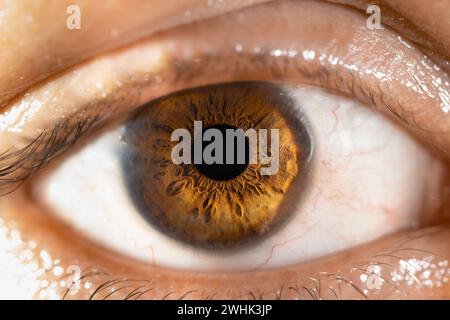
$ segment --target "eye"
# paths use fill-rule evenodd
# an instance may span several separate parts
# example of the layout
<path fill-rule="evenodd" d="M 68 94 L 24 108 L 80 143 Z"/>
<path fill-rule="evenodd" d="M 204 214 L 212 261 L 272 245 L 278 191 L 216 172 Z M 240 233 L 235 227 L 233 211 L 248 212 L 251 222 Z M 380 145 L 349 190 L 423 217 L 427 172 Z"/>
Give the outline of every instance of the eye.
<path fill-rule="evenodd" d="M 71 259 L 77 264 L 96 267 L 93 277 L 105 275 L 96 268 L 112 271 L 122 279 L 122 274 L 145 275 L 156 288 L 154 295 L 164 296 L 175 291 L 192 292 L 221 282 L 230 288 L 229 296 L 245 297 L 260 290 L 272 290 L 281 282 L 290 289 L 288 297 L 298 294 L 297 281 L 306 282 L 301 270 L 310 275 L 324 266 L 338 271 L 361 255 L 364 248 L 378 247 L 401 233 L 442 223 L 448 213 L 448 171 L 447 158 L 450 141 L 448 134 L 448 75 L 424 54 L 392 30 L 367 30 L 364 17 L 340 7 L 322 3 L 284 2 L 258 6 L 166 31 L 132 45 L 92 59 L 36 87 L 15 102 L 0 118 L 2 150 L 0 154 L 1 192 L 12 199 L 25 198 L 35 207 L 52 214 L 47 216 L 30 213 L 34 220 L 49 219 L 45 230 L 58 229 L 66 245 L 73 241 L 89 257 Z M 329 9 L 342 18 L 334 25 L 325 18 Z M 352 266 L 353 277 L 371 274 L 366 269 Z M 354 289 L 354 280 L 345 283 L 361 296 L 368 297 L 372 292 Z M 102 286 L 94 288 L 90 285 L 81 292 L 92 297 Z M 264 28 L 263 17 L 272 19 L 272 28 Z M 250 274 L 256 276 L 251 285 L 244 281 Z M 333 282 L 328 293 L 337 296 Z M 193 283 L 193 290 L 179 284 Z M 380 261 L 384 265 L 396 265 L 391 261 Z M 335 282 L 343 277 L 333 272 Z M 397 281 L 391 272 L 389 283 Z"/>
<path fill-rule="evenodd" d="M 228 83 L 192 89 L 172 94 L 143 106 L 124 123 L 101 136 L 64 161 L 47 175 L 42 185 L 36 182 L 39 193 L 36 197 L 71 225 L 106 246 L 145 261 L 157 260 L 159 265 L 193 270 L 232 271 L 285 266 L 301 262 L 366 242 L 389 233 L 413 226 L 437 214 L 434 190 L 442 189 L 446 168 L 408 134 L 379 114 L 360 104 L 313 87 L 276 85 L 268 83 Z M 249 164 L 249 144 L 239 147 L 236 140 L 204 141 L 209 128 L 215 128 L 221 133 L 228 129 L 278 131 L 279 140 L 264 149 L 265 157 Z M 227 148 L 230 143 L 234 152 L 232 164 L 226 164 Z M 188 134 L 181 141 L 173 136 L 177 129 L 184 129 Z M 196 143 L 200 143 L 199 164 L 194 161 Z M 209 165 L 205 163 L 205 154 L 215 155 Z M 187 162 L 176 161 L 174 155 L 187 156 Z M 436 168 L 432 174 L 419 175 L 430 167 Z M 261 172 L 269 167 L 277 167 L 269 175 Z M 208 153 L 207 147 L 215 142 L 218 147 Z M 238 165 L 239 152 L 243 153 L 244 164 Z M 419 186 L 425 183 L 431 188 L 425 190 Z M 184 151 L 176 150 L 184 142 Z"/>

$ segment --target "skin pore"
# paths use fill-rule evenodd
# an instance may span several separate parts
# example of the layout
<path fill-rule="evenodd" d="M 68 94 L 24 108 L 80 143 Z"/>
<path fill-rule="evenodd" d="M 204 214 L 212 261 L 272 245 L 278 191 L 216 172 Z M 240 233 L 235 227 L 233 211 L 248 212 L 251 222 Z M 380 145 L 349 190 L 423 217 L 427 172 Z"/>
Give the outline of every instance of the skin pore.
<path fill-rule="evenodd" d="M 134 261 L 97 247 L 70 229 L 64 227 L 30 200 L 25 186 L 0 199 L 0 235 L 5 245 L 0 247 L 0 258 L 7 264 L 5 270 L 23 280 L 17 284 L 15 279 L 0 288 L 0 297 L 35 298 L 108 299 L 215 298 L 274 299 L 343 298 L 348 299 L 383 298 L 450 298 L 450 284 L 442 279 L 448 268 L 450 232 L 445 216 L 431 227 L 402 232 L 314 261 L 267 271 L 255 270 L 249 273 L 205 273 L 171 270 Z M 41 128 L 43 121 L 69 115 L 69 107 L 76 108 L 98 93 L 87 89 L 98 80 L 95 75 L 119 79 L 131 69 L 156 68 L 173 75 L 172 62 L 188 58 L 177 56 L 177 43 L 192 43 L 193 51 L 208 51 L 201 45 L 207 41 L 221 52 L 226 52 L 226 46 L 234 44 L 232 36 L 241 32 L 229 26 L 229 38 L 219 35 L 232 19 L 225 17 L 216 21 L 214 17 L 258 5 L 265 1 L 211 1 L 212 5 L 205 5 L 206 1 L 110 1 L 106 7 L 101 1 L 59 1 L 32 0 L 10 3 L 0 16 L 0 36 L 2 49 L 0 53 L 0 115 L 18 105 L 27 91 L 37 100 L 49 92 L 58 100 L 54 105 L 42 105 L 18 133 L 7 120 L 0 124 L 0 154 L 18 143 L 20 135 L 32 135 Z M 424 1 L 379 0 L 385 22 L 420 49 L 406 49 L 392 40 L 393 51 L 404 50 L 407 59 L 416 59 L 423 50 L 442 69 L 428 72 L 426 80 L 445 79 L 450 49 L 450 3 L 444 1 L 427 3 L 424 11 Z M 448 86 L 430 88 L 432 93 L 416 99 L 414 95 L 389 79 L 391 93 L 383 93 L 384 102 L 389 101 L 389 95 L 401 98 L 412 116 L 398 120 L 417 127 L 408 129 L 421 140 L 432 141 L 439 156 L 446 157 L 450 153 L 449 117 L 443 114 L 443 107 L 448 106 Z M 165 83 L 151 87 L 144 81 L 133 82 L 143 89 L 133 107 L 149 100 L 185 87 L 229 80 L 236 76 L 221 70 L 222 78 L 218 79 L 207 73 L 196 78 L 187 77 L 172 87 Z M 342 4 L 336 12 L 344 21 L 340 48 L 347 48 L 349 44 L 364 44 L 364 37 L 353 37 L 352 30 L 346 30 L 357 23 L 358 10 L 367 7 L 366 1 L 330 1 Z M 358 283 L 373 265 L 384 265 L 385 273 L 380 274 L 386 282 L 380 290 L 365 292 Z M 127 63 L 128 46 L 135 46 L 137 53 L 141 46 L 153 52 L 164 52 L 152 66 Z M 65 27 L 66 7 L 75 2 L 82 8 L 82 29 L 70 31 Z M 106 68 L 93 69 L 101 53 L 109 61 L 123 62 L 123 73 L 105 74 Z M 252 46 L 276 31 L 280 19 L 274 19 L 272 31 L 255 31 L 244 41 Z M 64 73 L 69 67 L 87 76 L 85 82 L 79 82 L 71 89 L 67 88 L 71 74 Z M 297 36 L 306 44 L 326 44 L 327 38 L 308 33 Z M 288 31 L 273 44 L 274 48 L 285 46 L 296 33 Z M 327 14 L 320 15 L 320 6 L 313 6 L 323 20 L 320 24 L 329 32 L 335 26 L 326 23 Z M 184 30 L 175 26 L 208 19 L 212 22 L 200 23 Z M 419 265 L 422 273 L 429 271 L 429 277 L 419 278 L 415 272 Z M 361 86 L 373 87 L 378 84 L 363 78 Z M 269 75 L 254 71 L 252 77 L 270 79 Z M 393 275 L 400 275 L 409 280 L 393 283 Z M 197 35 L 207 28 L 215 37 Z M 382 111 L 381 98 L 371 102 Z M 307 12 L 309 4 L 305 3 L 299 13 Z M 394 74 L 400 74 L 404 66 L 400 65 Z M 118 93 L 112 83 L 109 92 Z M 131 107 L 117 104 L 118 110 Z M 168 30 L 152 38 L 153 33 Z M 320 84 L 335 91 L 330 84 Z M 252 11 L 248 11 L 248 20 L 252 19 Z M 237 58 L 231 57 L 230 62 L 236 62 Z M 438 94 L 447 90 L 447 96 Z M 382 37 L 389 38 L 386 30 Z M 253 72 L 250 66 L 245 72 Z"/>

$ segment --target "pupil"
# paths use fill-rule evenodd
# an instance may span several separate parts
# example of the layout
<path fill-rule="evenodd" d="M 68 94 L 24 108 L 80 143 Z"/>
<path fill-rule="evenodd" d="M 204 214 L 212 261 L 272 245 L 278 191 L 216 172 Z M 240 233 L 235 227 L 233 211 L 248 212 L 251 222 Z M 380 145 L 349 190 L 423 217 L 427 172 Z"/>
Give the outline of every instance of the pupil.
<path fill-rule="evenodd" d="M 205 164 L 203 160 L 201 164 L 195 164 L 194 159 L 194 144 L 192 144 L 192 162 L 199 172 L 211 179 L 219 181 L 223 181 L 230 180 L 239 176 L 247 167 L 249 163 L 249 142 L 247 136 L 245 139 L 245 151 L 239 146 L 238 139 L 231 137 L 234 141 L 227 141 L 226 132 L 227 129 L 231 129 L 235 130 L 237 128 L 227 125 L 214 125 L 204 129 L 203 133 L 210 129 L 217 129 L 222 133 L 223 145 L 222 143 L 223 160 L 223 164 L 216 164 L 218 163 L 209 164 Z M 233 164 L 226 164 L 227 154 L 226 146 L 230 144 L 234 147 L 234 159 Z M 245 152 L 245 164 L 238 164 L 238 154 L 243 152 Z M 202 141 L 197 143 L 202 143 L 202 156 L 203 154 L 204 148 L 214 141 Z M 215 155 L 213 150 L 212 156 Z"/>

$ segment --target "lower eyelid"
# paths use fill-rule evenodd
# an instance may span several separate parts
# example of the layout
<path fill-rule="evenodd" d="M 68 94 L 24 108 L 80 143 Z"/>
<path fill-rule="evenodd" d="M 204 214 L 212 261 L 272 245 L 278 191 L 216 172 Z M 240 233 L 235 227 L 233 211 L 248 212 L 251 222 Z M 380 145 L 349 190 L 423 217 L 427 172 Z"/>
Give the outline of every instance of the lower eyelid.
<path fill-rule="evenodd" d="M 218 273 L 204 274 L 173 271 L 123 260 L 80 240 L 69 230 L 62 231 L 49 218 L 42 218 L 29 211 L 30 216 L 25 219 L 4 217 L 0 222 L 0 230 L 3 235 L 0 244 L 12 248 L 7 258 L 19 264 L 14 270 L 5 269 L 0 276 L 4 284 L 13 283 L 17 277 L 23 277 L 23 286 L 14 284 L 18 294 L 27 294 L 28 298 L 101 299 L 125 299 L 136 290 L 140 292 L 133 298 L 144 299 L 195 299 L 226 299 L 231 298 L 262 299 L 334 299 L 338 298 L 349 299 L 448 298 L 448 290 L 450 273 L 447 243 L 450 239 L 450 227 L 436 227 L 392 235 L 333 256 L 297 266 L 270 271 L 253 271 L 250 278 L 247 273 Z M 377 272 L 379 266 L 384 282 L 378 290 L 370 284 L 372 272 Z M 18 209 L 10 201 L 8 205 L 3 202 L 1 206 L 2 212 L 13 212 Z M 18 192 L 15 201 L 22 196 Z M 0 294 L 11 294 L 0 290 Z"/>

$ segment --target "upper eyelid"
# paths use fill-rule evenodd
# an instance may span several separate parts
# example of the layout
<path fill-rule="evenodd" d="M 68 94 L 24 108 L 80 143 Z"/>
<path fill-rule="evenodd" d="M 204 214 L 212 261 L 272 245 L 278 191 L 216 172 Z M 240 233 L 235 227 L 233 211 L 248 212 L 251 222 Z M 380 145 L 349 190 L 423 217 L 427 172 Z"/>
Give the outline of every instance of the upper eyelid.
<path fill-rule="evenodd" d="M 381 0 L 376 4 L 380 7 L 381 17 L 381 21 L 383 25 L 388 26 L 417 46 L 429 51 L 433 50 L 438 56 L 437 58 L 442 59 L 442 61 L 436 61 L 436 63 L 442 63 L 444 66 L 447 61 L 446 67 L 448 68 L 448 53 L 443 44 L 441 43 L 431 35 L 425 31 L 407 16 L 402 13 L 401 11 L 397 10 L 386 1 Z M 369 1 L 361 1 L 331 0 L 325 0 L 334 3 L 343 3 L 357 10 L 361 11 L 365 14 L 367 6 L 374 4 Z"/>
<path fill-rule="evenodd" d="M 403 15 L 399 12 L 394 11 L 388 4 L 383 2 L 379 4 L 382 8 L 387 10 L 383 13 L 382 18 L 382 22 L 389 19 L 383 19 L 384 16 L 388 16 L 392 20 L 394 16 L 397 19 L 402 18 L 403 23 L 398 26 L 399 27 L 394 29 L 397 31 L 402 31 L 411 32 L 411 28 L 412 22 L 409 21 L 408 18 Z M 364 10 L 367 3 L 364 4 L 350 0 L 323 0 L 324 2 L 328 2 L 340 7 L 348 6 L 354 8 L 359 11 L 362 11 L 363 14 L 366 14 Z M 415 41 L 411 40 L 414 44 L 418 45 L 422 45 L 426 48 L 430 49 L 428 46 L 420 40 L 424 37 L 420 37 Z M 449 61 L 440 61 L 438 62 L 434 61 L 439 64 L 441 63 L 444 64 L 445 71 L 448 66 Z M 17 101 L 24 94 L 31 90 L 27 90 L 16 96 L 17 97 L 13 100 Z M 2 106 L 6 106 L 9 104 L 0 103 L 0 116 L 3 110 Z M 197 23 L 209 19 L 206 17 L 195 22 Z M 265 5 L 257 2 L 252 6 Z M 54 75 L 50 78 L 57 78 L 59 75 Z M 445 59 L 445 56 L 440 56 L 439 59 Z M 132 43 L 126 46 L 132 46 L 136 45 Z M 244 7 L 244 9 L 240 8 L 240 10 L 248 9 L 248 7 Z M 46 79 L 43 79 L 41 83 L 45 83 Z M 408 35 L 407 33 L 405 39 L 409 39 Z M 113 51 L 117 49 L 111 48 L 110 50 Z M 71 67 L 72 70 L 78 65 Z M 222 16 L 218 15 L 220 16 L 213 17 L 213 19 Z M 271 2 L 273 0 L 267 0 L 267 2 Z M 10 101 L 9 105 L 10 104 L 14 102 L 14 101 Z M 428 40 L 433 41 L 433 39 L 431 38 Z M 62 74 L 63 74 L 67 71 L 63 71 Z M 227 13 L 223 14 L 226 15 Z"/>
<path fill-rule="evenodd" d="M 210 58 L 209 62 L 213 63 L 218 61 L 207 53 L 200 54 L 196 57 L 200 56 L 203 60 L 202 64 L 197 64 L 193 67 L 196 72 L 189 74 L 184 67 L 192 68 L 192 61 L 185 57 L 177 56 L 177 47 L 173 48 L 164 48 L 169 51 L 164 55 L 163 60 L 165 63 L 165 67 L 169 69 L 173 74 L 172 82 L 179 85 L 179 82 L 189 82 L 198 81 L 195 77 L 200 77 L 201 73 L 198 72 L 202 69 L 198 69 L 198 66 L 202 67 L 204 72 L 208 72 L 215 65 L 208 65 L 208 57 Z M 271 49 L 261 48 L 263 60 L 259 59 L 259 62 L 263 62 L 265 67 L 272 66 L 271 73 L 277 75 L 278 70 L 282 70 L 283 64 L 283 59 L 285 54 L 289 54 L 289 52 L 277 51 L 273 52 Z M 120 85 L 123 90 L 134 90 L 136 96 L 132 98 L 133 102 L 131 103 L 135 107 L 139 106 L 140 96 L 139 87 L 144 87 L 150 85 L 158 85 L 154 74 L 147 81 L 144 74 L 138 81 L 133 81 L 133 79 L 128 77 L 124 78 L 130 83 L 124 82 Z M 346 76 L 350 76 L 351 82 L 344 83 L 347 87 L 347 89 L 363 96 L 359 98 L 369 99 L 365 102 L 372 102 L 381 103 L 372 99 L 379 94 L 378 101 L 384 97 L 380 94 L 383 90 L 375 88 L 367 88 L 363 91 L 353 74 L 349 73 Z M 240 67 L 244 68 L 250 66 L 251 63 L 256 63 L 250 55 L 246 57 L 244 53 L 236 51 L 234 47 L 228 47 L 227 52 L 221 51 L 218 55 L 224 56 L 229 55 L 241 59 L 240 64 L 235 64 L 235 70 L 232 72 L 237 72 L 236 68 Z M 319 78 L 316 82 L 325 78 L 329 81 L 331 79 L 335 81 L 337 80 L 336 75 L 340 74 L 331 72 L 325 67 L 319 65 L 319 68 L 312 69 L 304 68 L 303 77 L 310 71 L 312 77 Z M 98 103 L 104 106 L 119 104 L 123 98 L 116 92 L 114 92 L 105 99 L 92 102 L 94 103 Z M 130 50 L 136 54 L 141 48 L 141 43 L 134 48 L 126 49 L 123 52 L 113 53 L 115 59 L 119 60 L 122 59 L 122 62 L 128 63 L 127 57 L 130 57 Z M 150 41 L 147 48 L 147 53 L 158 53 L 158 48 L 161 49 L 158 45 L 158 41 L 154 42 Z M 88 110 L 88 107 L 93 105 L 89 104 L 77 106 L 74 115 L 80 115 L 79 110 Z M 85 66 L 88 72 L 90 71 L 87 67 L 94 65 L 97 61 L 101 66 L 103 62 L 108 61 L 108 59 L 104 57 Z M 304 63 L 301 56 L 303 52 L 297 52 L 299 61 Z M 70 81 L 71 74 L 70 72 L 66 75 Z M 183 75 L 183 79 L 179 79 L 179 75 Z M 0 128 L 2 124 L 1 117 L 0 119 Z M 70 114 L 66 114 L 66 118 L 70 116 Z M 189 75 L 194 76 L 193 78 L 189 78 Z M 279 61 L 280 65 L 276 65 Z M 43 91 L 45 94 L 45 86 Z M 199 51 L 202 51 L 200 47 Z M 256 79 L 260 80 L 264 79 Z"/>
<path fill-rule="evenodd" d="M 0 112 L 4 109 L 2 108 L 28 90 L 30 86 L 34 86 L 46 80 L 46 78 L 38 77 L 37 78 L 26 83 L 20 84 L 20 91 L 16 90 L 16 88 L 3 88 L 3 96 L 0 94 Z M 393 19 L 389 7 L 383 0 L 380 4 L 383 11 L 382 21 L 389 24 L 389 20 L 398 20 L 400 17 L 404 22 L 408 22 L 407 17 L 396 11 Z M 321 0 L 340 5 L 349 6 L 361 11 L 365 14 L 365 7 L 370 4 L 366 2 L 362 3 L 349 0 Z M 73 67 L 73 64 L 80 63 L 76 58 L 72 57 L 70 60 L 74 62 L 68 65 L 66 63 L 62 63 L 60 67 L 54 70 L 46 76 L 53 77 L 59 72 L 69 67 Z M 393 28 L 400 32 L 404 32 L 407 37 L 413 31 L 409 30 L 413 24 L 409 23 L 402 23 Z M 416 44 L 424 44 L 428 50 L 433 48 L 423 42 L 438 43 L 432 38 L 427 40 L 422 37 L 418 37 L 416 40 Z M 102 54 L 97 50 L 93 50 L 90 55 L 88 54 L 78 55 L 84 60 L 91 58 L 91 54 Z M 442 58 L 443 68 L 450 69 L 449 62 Z M 259 0 L 254 3 L 244 4 L 244 8 L 247 5 L 258 5 L 260 1 L 263 2 L 273 0 Z M 440 50 L 441 57 L 445 57 L 445 50 Z M 128 45 L 122 41 L 115 45 Z M 205 15 L 197 21 L 208 18 L 208 15 Z M 152 35 L 147 33 L 139 36 L 141 39 L 143 35 L 148 36 Z M 126 36 L 126 32 L 125 34 L 120 34 L 118 38 Z M 54 59 L 58 60 L 62 57 L 54 56 Z M 191 14 L 195 13 L 195 10 L 190 10 Z M 39 16 L 34 18 L 39 22 Z M 235 8 L 231 10 L 238 10 L 242 8 Z M 388 19 L 384 19 L 385 16 L 391 17 Z M 107 50 L 112 50 L 116 48 L 112 47 Z M 46 42 L 52 42 L 51 38 Z M 46 73 L 41 70 L 41 74 Z M 57 36 L 57 33 L 51 33 Z M 176 27 L 176 23 L 175 25 L 171 27 Z M 115 26 L 112 24 L 111 28 Z"/>
<path fill-rule="evenodd" d="M 29 6 L 29 12 L 23 12 L 23 8 L 15 8 L 16 3 L 12 3 L 5 7 L 6 18 L 2 20 L 1 29 L 8 32 L 0 33 L 5 45 L 4 51 L 13 50 L 22 50 L 27 53 L 7 56 L 13 64 L 6 66 L 11 76 L 6 73 L 1 74 L 3 83 L 0 95 L 0 111 L 12 101 L 32 88 L 68 69 L 87 61 L 96 55 L 103 54 L 109 50 L 114 50 L 121 46 L 129 45 L 134 41 L 150 36 L 156 32 L 206 18 L 257 4 L 258 2 L 271 0 L 250 0 L 243 2 L 231 0 L 227 5 L 212 7 L 212 10 L 205 10 L 202 1 L 191 1 L 190 7 L 165 6 L 160 10 L 155 10 L 155 5 L 145 0 L 137 0 L 133 2 L 135 6 L 129 6 L 124 10 L 120 10 L 120 1 L 113 1 L 110 6 L 98 5 L 90 5 L 86 7 L 83 2 L 89 2 L 82 0 L 77 3 L 81 6 L 82 18 L 84 28 L 75 31 L 67 30 L 65 23 L 67 16 L 66 8 L 68 4 L 55 2 L 45 7 L 51 10 L 42 12 L 41 5 Z M 16 22 L 23 21 L 25 15 L 33 22 L 34 28 L 18 28 L 16 32 L 10 32 L 8 28 L 10 21 Z M 37 37 L 34 33 L 39 27 L 50 32 L 40 33 Z M 62 45 L 68 47 L 70 51 L 60 50 Z M 29 75 L 29 69 L 35 69 L 37 73 Z M 102 19 L 98 20 L 98 12 L 102 12 Z M 120 32 L 117 36 L 111 36 L 112 32 Z M 21 72 L 29 77 L 18 77 Z M 22 58 L 23 64 L 14 64 Z M 16 41 L 21 38 L 33 41 Z M 37 54 L 38 59 L 28 53 Z M 58 44 L 59 48 L 48 44 Z M 190 11 L 190 15 L 186 15 L 186 10 Z M 140 4 L 135 11 L 136 4 Z M 124 24 L 125 20 L 130 23 Z M 85 34 L 80 37 L 81 32 Z"/>

